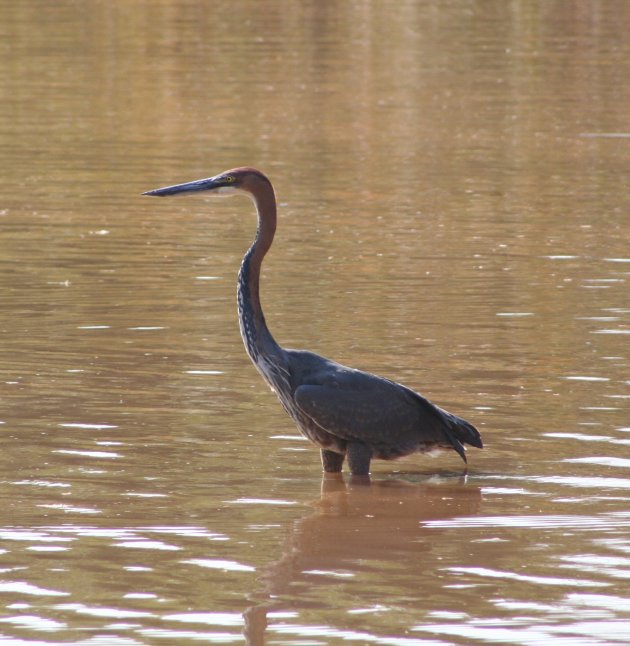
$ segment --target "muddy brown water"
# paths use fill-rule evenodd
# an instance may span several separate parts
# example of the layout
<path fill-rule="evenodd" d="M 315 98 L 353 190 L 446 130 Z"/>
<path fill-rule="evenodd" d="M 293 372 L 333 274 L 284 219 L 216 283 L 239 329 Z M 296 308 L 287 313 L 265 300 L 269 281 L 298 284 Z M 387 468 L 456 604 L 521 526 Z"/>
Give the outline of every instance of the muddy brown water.
<path fill-rule="evenodd" d="M 389 3 L 349 2 L 189 2 L 25 2 L 1 2 L 1 20 L 0 349 L 0 641 L 18 644 L 266 643 L 271 644 L 622 644 L 630 640 L 630 533 L 629 298 L 630 6 L 627 2 L 398 2 L 394 12 Z M 305 348 L 403 382 L 480 427 L 487 448 L 469 451 L 468 473 L 455 454 L 374 464 L 371 486 L 321 477 L 318 454 L 297 432 L 245 356 L 238 333 L 234 285 L 238 265 L 255 229 L 254 213 L 248 200 L 148 199 L 140 192 L 246 164 L 264 169 L 275 184 L 280 206 L 278 236 L 263 270 L 262 295 L 269 325 L 282 345 Z"/>

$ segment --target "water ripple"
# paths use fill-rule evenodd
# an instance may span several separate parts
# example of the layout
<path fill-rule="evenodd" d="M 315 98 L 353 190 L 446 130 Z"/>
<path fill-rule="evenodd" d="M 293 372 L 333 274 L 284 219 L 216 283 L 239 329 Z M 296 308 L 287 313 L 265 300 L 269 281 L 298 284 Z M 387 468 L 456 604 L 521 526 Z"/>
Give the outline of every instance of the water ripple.
<path fill-rule="evenodd" d="M 243 571 L 252 572 L 256 570 L 254 567 L 240 563 L 236 561 L 221 559 L 207 559 L 204 558 L 200 559 L 189 559 L 180 561 L 183 563 L 191 564 L 206 568 L 218 569 L 224 571 Z"/>
<path fill-rule="evenodd" d="M 59 630 L 66 628 L 67 624 L 50 619 L 41 617 L 36 615 L 19 615 L 0 618 L 0 622 L 12 624 L 21 628 L 36 631 L 42 631 L 49 632 Z"/>
<path fill-rule="evenodd" d="M 211 625 L 230 626 L 243 626 L 243 616 L 239 613 L 213 612 L 188 612 L 186 613 L 175 613 L 165 615 L 161 618 L 166 621 L 174 621 L 190 623 L 198 623 Z"/>
<path fill-rule="evenodd" d="M 564 459 L 563 462 L 580 464 L 581 463 L 599 465 L 611 467 L 627 468 L 630 467 L 630 459 L 619 458 L 615 457 L 603 457 L 590 457 L 578 458 Z"/>
<path fill-rule="evenodd" d="M 38 596 L 69 596 L 69 593 L 50 589 L 42 588 L 24 581 L 15 581 L 13 582 L 0 582 L 0 592 L 5 592 L 29 595 Z"/>
<path fill-rule="evenodd" d="M 608 583 L 578 579 L 526 575 L 505 571 L 479 567 L 450 567 L 446 570 L 453 572 L 463 574 L 472 574 L 480 577 L 508 579 L 522 582 L 526 582 L 541 585 L 556 585 L 576 587 L 605 587 L 611 584 Z"/>
<path fill-rule="evenodd" d="M 597 516 L 549 515 L 543 515 L 535 516 L 531 515 L 466 517 L 451 519 L 430 520 L 423 523 L 424 526 L 434 528 L 467 528 L 502 527 L 536 529 L 548 529 L 569 528 L 595 530 L 624 527 L 630 527 L 630 513 L 614 512 Z"/>
<path fill-rule="evenodd" d="M 59 604 L 54 607 L 59 610 L 70 610 L 79 614 L 97 617 L 115 618 L 119 619 L 128 618 L 132 618 L 151 617 L 156 615 L 148 612 L 108 607 L 87 606 L 81 603 L 69 603 L 67 604 Z"/>
<path fill-rule="evenodd" d="M 603 442 L 615 444 L 630 445 L 630 440 L 624 439 L 618 439 L 612 436 L 604 435 L 589 435 L 578 433 L 555 432 L 553 433 L 543 433 L 543 437 L 563 438 L 586 442 Z"/>

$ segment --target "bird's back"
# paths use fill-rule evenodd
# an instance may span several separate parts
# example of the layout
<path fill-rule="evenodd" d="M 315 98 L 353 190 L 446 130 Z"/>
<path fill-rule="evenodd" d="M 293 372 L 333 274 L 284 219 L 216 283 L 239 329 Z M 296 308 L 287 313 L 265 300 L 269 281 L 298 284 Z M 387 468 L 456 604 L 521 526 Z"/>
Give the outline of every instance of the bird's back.
<path fill-rule="evenodd" d="M 418 451 L 427 451 L 438 447 L 455 449 L 465 461 L 464 443 L 481 447 L 481 439 L 476 429 L 466 421 L 441 409 L 414 391 L 400 384 L 367 372 L 352 369 L 308 351 L 286 350 L 289 378 L 290 397 L 292 407 L 289 411 L 307 437 L 323 448 L 342 450 L 346 442 L 361 442 L 371 447 L 374 457 L 390 459 Z"/>

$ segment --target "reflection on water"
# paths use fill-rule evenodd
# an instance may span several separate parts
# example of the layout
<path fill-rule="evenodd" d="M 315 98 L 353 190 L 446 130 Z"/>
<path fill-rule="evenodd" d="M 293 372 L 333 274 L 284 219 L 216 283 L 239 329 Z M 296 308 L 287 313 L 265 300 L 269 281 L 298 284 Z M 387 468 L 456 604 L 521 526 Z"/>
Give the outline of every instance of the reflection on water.
<path fill-rule="evenodd" d="M 629 91 L 628 3 L 501 2 L 437 3 L 329 3 L 249 2 L 34 3 L 2 3 L 0 76 L 3 180 L 0 186 L 0 437 L 2 444 L 0 547 L 0 642 L 137 644 L 168 643 L 450 644 L 499 643 L 621 644 L 630 640 L 627 582 L 630 575 L 628 370 L 629 274 L 627 194 Z M 479 425 L 488 448 L 471 456 L 466 479 L 454 455 L 375 464 L 371 485 L 320 478 L 317 452 L 299 436 L 247 360 L 238 333 L 234 300 L 235 272 L 255 226 L 251 205 L 235 200 L 217 206 L 194 200 L 155 204 L 139 197 L 143 189 L 244 164 L 258 165 L 273 178 L 280 204 L 278 236 L 264 267 L 262 294 L 271 330 L 286 347 L 303 347 L 405 383 Z"/>
<path fill-rule="evenodd" d="M 88 617 L 94 630 L 113 636 L 133 633 L 138 639 L 203 639 L 261 644 L 276 639 L 345 639 L 355 643 L 425 643 L 429 635 L 459 635 L 466 639 L 507 639 L 524 643 L 591 635 L 598 623 L 610 638 L 624 639 L 627 630 L 619 619 L 628 610 L 624 588 L 630 569 L 627 511 L 580 514 L 578 506 L 587 504 L 594 490 L 564 506 L 565 514 L 558 514 L 559 505 L 548 493 L 559 494 L 563 489 L 535 481 L 526 492 L 508 486 L 508 480 L 478 475 L 473 480 L 446 474 L 440 476 L 392 478 L 359 485 L 332 478 L 321 481 L 321 497 L 296 507 L 284 496 L 295 483 L 278 488 L 275 509 L 296 509 L 291 515 L 267 512 L 275 500 L 228 500 L 214 510 L 214 519 L 229 514 L 222 533 L 201 525 L 124 526 L 117 529 L 77 523 L 3 530 L 0 538 L 6 547 L 4 580 L 0 588 L 10 612 L 0 622 L 25 631 L 43 631 L 66 641 Z M 316 483 L 309 481 L 296 492 L 300 497 Z M 527 513 L 513 513 L 528 498 Z M 182 604 L 182 592 L 196 603 Z M 347 609 L 342 622 L 338 615 L 339 607 Z M 241 518 L 235 523 L 233 510 L 240 510 Z M 50 571 L 59 573 L 53 586 Z M 86 564 L 91 576 L 85 580 Z"/>
<path fill-rule="evenodd" d="M 343 635 L 358 640 L 371 638 L 362 627 L 362 614 L 392 611 L 386 590 L 389 582 L 383 580 L 383 574 L 396 581 L 408 578 L 413 586 L 413 581 L 427 576 L 427 570 L 435 570 L 435 557 L 431 554 L 436 538 L 422 526 L 430 519 L 475 514 L 481 503 L 481 489 L 475 486 L 455 485 L 446 479 L 445 483 L 419 486 L 395 480 L 380 482 L 367 486 L 363 483 L 347 485 L 341 478 L 332 476 L 322 480 L 322 497 L 314 505 L 316 512 L 294 522 L 279 559 L 268 566 L 259 574 L 258 581 L 263 588 L 252 596 L 259 602 L 245 612 L 246 627 L 245 634 L 250 644 L 262 644 L 265 631 L 300 637 L 317 636 L 313 627 L 286 620 L 300 617 L 298 611 L 279 617 L 277 611 L 284 613 L 302 605 L 297 599 L 307 596 L 313 599 L 320 598 L 319 587 L 324 595 L 330 595 L 330 584 L 339 592 L 351 596 L 359 578 L 361 587 L 367 586 L 376 600 L 369 608 L 355 608 L 349 613 L 356 619 Z M 335 631 L 329 628 L 325 634 L 335 637 Z"/>

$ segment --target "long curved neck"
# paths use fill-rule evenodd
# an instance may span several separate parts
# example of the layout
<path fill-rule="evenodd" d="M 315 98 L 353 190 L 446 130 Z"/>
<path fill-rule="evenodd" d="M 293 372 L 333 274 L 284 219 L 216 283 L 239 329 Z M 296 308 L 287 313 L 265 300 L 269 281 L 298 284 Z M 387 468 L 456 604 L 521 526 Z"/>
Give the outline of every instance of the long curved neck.
<path fill-rule="evenodd" d="M 273 241 L 276 227 L 276 202 L 273 189 L 270 183 L 256 185 L 256 191 L 251 193 L 258 214 L 258 225 L 255 239 L 243 258 L 238 277 L 237 297 L 240 329 L 243 342 L 252 361 L 259 367 L 260 358 L 280 357 L 282 351 L 268 329 L 262 309 L 259 292 L 260 273 L 262 262 Z"/>

